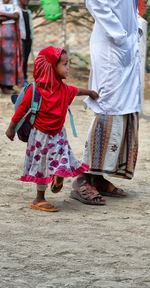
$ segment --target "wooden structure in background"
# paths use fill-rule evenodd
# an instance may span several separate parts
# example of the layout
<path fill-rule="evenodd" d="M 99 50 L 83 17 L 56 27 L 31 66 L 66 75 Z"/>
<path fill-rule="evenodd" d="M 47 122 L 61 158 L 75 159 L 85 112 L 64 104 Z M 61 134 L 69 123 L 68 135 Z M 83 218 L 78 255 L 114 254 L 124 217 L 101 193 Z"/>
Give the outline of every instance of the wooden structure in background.
<path fill-rule="evenodd" d="M 85 3 L 84 2 L 82 3 L 69 2 L 65 1 L 60 1 L 60 4 L 62 8 L 62 47 L 67 48 L 66 37 L 66 27 L 67 11 L 67 6 L 81 7 L 85 7 Z"/>
<path fill-rule="evenodd" d="M 66 26 L 67 20 L 66 22 L 67 16 L 67 6 L 76 7 L 83 7 L 83 8 L 85 7 L 85 3 L 83 2 L 78 3 L 74 2 L 64 1 L 60 1 L 60 4 L 62 12 L 62 18 L 61 16 L 62 20 L 62 47 L 66 48 L 67 50 L 66 35 Z M 30 0 L 30 5 L 35 6 L 33 5 L 37 6 L 35 5 L 41 5 L 41 1 L 39 0 Z"/>

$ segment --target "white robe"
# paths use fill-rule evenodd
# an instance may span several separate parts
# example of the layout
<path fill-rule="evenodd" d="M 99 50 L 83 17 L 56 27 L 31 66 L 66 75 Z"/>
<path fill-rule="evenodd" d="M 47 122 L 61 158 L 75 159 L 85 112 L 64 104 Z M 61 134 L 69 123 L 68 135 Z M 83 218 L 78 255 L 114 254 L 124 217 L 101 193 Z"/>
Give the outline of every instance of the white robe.
<path fill-rule="evenodd" d="M 111 115 L 121 115 L 140 111 L 141 103 L 141 83 L 140 68 L 141 64 L 139 48 L 138 18 L 135 0 L 86 0 L 86 5 L 89 11 L 95 20 L 94 26 L 90 41 L 91 67 L 92 65 L 90 76 L 90 89 L 94 90 L 99 93 L 99 98 L 95 101 L 89 97 L 84 100 L 84 104 L 92 109 L 95 113 L 99 113 Z"/>

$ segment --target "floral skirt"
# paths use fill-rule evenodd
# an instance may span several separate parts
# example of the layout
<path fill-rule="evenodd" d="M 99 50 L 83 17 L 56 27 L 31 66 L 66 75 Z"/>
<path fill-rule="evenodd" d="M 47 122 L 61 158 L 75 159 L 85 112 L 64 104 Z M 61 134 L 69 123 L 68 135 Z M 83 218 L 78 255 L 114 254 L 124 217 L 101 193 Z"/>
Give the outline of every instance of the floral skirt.
<path fill-rule="evenodd" d="M 58 175 L 62 177 L 74 177 L 88 170 L 89 166 L 79 162 L 76 158 L 73 152 L 70 147 L 68 142 L 66 132 L 64 127 L 62 130 L 62 132 L 54 136 L 49 135 L 41 132 L 34 127 L 31 131 L 27 147 L 25 159 L 23 175 L 21 178 L 22 181 L 30 182 L 34 182 L 38 184 L 47 184 L 53 181 L 54 175 Z"/>

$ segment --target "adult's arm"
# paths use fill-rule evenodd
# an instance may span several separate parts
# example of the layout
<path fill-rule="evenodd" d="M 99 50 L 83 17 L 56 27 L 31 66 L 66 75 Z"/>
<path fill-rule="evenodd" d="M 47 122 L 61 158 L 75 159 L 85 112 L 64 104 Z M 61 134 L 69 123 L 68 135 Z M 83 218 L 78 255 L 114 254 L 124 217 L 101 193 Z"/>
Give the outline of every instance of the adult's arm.
<path fill-rule="evenodd" d="M 1 16 L 0 14 L 0 22 L 5 21 L 8 19 L 4 16 Z"/>
<path fill-rule="evenodd" d="M 2 20 L 9 20 L 13 19 L 14 20 L 18 20 L 19 18 L 19 13 L 17 12 L 12 13 L 0 12 L 0 20 L 2 16 Z"/>
<path fill-rule="evenodd" d="M 90 13 L 97 22 L 102 26 L 104 33 L 106 33 L 107 37 L 111 39 L 115 44 L 120 46 L 121 45 L 126 41 L 127 37 L 127 32 L 123 27 L 117 16 L 114 14 L 110 6 L 109 1 L 110 0 L 86 0 L 86 6 Z"/>

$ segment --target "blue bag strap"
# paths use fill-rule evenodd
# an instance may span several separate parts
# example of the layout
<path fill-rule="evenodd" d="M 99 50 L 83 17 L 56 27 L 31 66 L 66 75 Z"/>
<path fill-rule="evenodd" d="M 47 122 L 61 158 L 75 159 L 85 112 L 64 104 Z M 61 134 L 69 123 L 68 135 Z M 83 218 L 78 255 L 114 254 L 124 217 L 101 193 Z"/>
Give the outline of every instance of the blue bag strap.
<path fill-rule="evenodd" d="M 31 83 L 33 84 L 33 89 L 32 96 L 31 107 L 27 112 L 21 119 L 17 124 L 14 130 L 15 130 L 16 133 L 20 128 L 29 114 L 32 113 L 31 117 L 30 118 L 30 122 L 32 126 L 33 124 L 35 119 L 36 113 L 40 108 L 42 100 L 42 98 L 37 90 L 38 95 L 37 93 L 36 95 L 36 86 L 35 82 Z"/>
<path fill-rule="evenodd" d="M 33 88 L 32 97 L 31 106 L 31 110 L 32 116 L 31 114 L 30 121 L 31 125 L 33 125 L 35 119 L 36 113 L 40 108 L 42 100 L 42 98 L 39 93 L 37 89 L 36 88 L 36 84 L 37 83 L 33 82 Z"/>
<path fill-rule="evenodd" d="M 135 0 L 136 5 L 136 9 L 138 5 L 138 0 Z"/>
<path fill-rule="evenodd" d="M 26 118 L 28 115 L 29 114 L 31 113 L 31 107 L 28 111 L 21 119 L 17 124 L 14 130 L 15 130 L 16 133 L 20 128 L 24 122 Z"/>
<path fill-rule="evenodd" d="M 72 113 L 71 112 L 70 106 L 68 106 L 68 113 L 69 111 L 71 125 L 74 137 L 77 137 L 77 135 L 74 122 Z"/>

